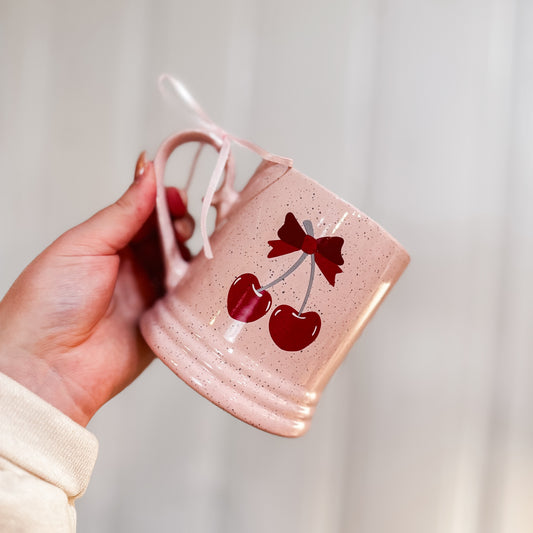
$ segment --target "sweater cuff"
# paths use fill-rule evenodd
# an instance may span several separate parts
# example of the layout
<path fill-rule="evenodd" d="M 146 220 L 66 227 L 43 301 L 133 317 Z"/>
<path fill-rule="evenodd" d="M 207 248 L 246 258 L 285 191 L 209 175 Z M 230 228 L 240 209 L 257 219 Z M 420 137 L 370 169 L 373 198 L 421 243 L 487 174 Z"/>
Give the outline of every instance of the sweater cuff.
<path fill-rule="evenodd" d="M 85 492 L 96 460 L 98 445 L 96 437 L 86 429 L 76 423 L 66 415 L 14 380 L 0 372 L 0 455 L 15 464 L 35 475 L 59 487 L 71 498 L 79 497 Z"/>

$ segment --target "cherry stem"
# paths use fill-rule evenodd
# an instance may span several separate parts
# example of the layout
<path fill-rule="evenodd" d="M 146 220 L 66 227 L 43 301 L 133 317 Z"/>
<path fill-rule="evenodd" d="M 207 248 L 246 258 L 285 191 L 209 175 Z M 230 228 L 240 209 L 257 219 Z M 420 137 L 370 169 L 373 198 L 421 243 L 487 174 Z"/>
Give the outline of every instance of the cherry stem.
<path fill-rule="evenodd" d="M 284 273 L 282 275 L 266 285 L 265 285 L 258 289 L 258 293 L 269 288 L 280 282 L 297 269 L 300 265 L 305 259 L 308 255 L 307 253 L 303 252 L 299 259 Z"/>
<path fill-rule="evenodd" d="M 298 314 L 299 317 L 301 315 L 307 303 L 311 290 L 313 282 L 315 271 L 315 258 L 313 254 L 311 257 L 311 262 L 310 277 L 308 286 L 306 294 L 304 300 Z"/>
<path fill-rule="evenodd" d="M 298 316 L 301 315 L 306 305 L 310 295 L 315 273 L 315 258 L 314 254 L 311 254 L 311 263 L 310 276 L 308 286 L 304 300 L 299 311 Z M 314 237 L 314 233 L 311 221 L 306 219 L 303 223 L 305 229 L 308 235 Z"/>

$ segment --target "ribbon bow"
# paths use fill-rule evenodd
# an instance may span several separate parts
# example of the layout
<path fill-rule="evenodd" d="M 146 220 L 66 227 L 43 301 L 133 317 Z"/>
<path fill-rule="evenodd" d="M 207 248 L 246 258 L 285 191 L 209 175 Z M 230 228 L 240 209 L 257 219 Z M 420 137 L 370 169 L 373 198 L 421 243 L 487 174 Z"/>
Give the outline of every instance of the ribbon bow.
<path fill-rule="evenodd" d="M 200 219 L 200 225 L 204 251 L 207 258 L 211 260 L 213 256 L 207 231 L 207 220 L 208 212 L 230 154 L 231 144 L 233 142 L 254 152 L 264 159 L 290 168 L 293 164 L 292 159 L 276 155 L 266 151 L 254 143 L 230 134 L 212 120 L 194 98 L 185 86 L 178 80 L 167 74 L 159 76 L 159 86 L 162 93 L 166 94 L 164 83 L 168 82 L 174 91 L 195 115 L 204 130 L 220 142 L 221 146 L 218 159 L 212 173 L 203 201 Z"/>
<path fill-rule="evenodd" d="M 331 285 L 334 286 L 336 274 L 342 273 L 342 269 L 338 266 L 344 263 L 341 251 L 344 242 L 343 238 L 335 236 L 323 237 L 316 239 L 305 232 L 298 222 L 294 214 L 289 212 L 285 217 L 285 221 L 277 233 L 280 239 L 268 241 L 268 243 L 272 248 L 267 257 L 270 258 L 288 254 L 300 250 L 308 254 L 314 254 L 316 264 Z"/>

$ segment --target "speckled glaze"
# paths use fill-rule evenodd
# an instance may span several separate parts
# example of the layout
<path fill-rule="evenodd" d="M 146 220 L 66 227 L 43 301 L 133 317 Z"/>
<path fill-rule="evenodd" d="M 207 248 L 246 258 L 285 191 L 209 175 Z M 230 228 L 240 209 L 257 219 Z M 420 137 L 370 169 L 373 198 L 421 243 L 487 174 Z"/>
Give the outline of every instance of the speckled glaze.
<path fill-rule="evenodd" d="M 141 332 L 156 355 L 183 380 L 201 394 L 236 417 L 260 429 L 286 437 L 298 437 L 308 429 L 321 392 L 381 302 L 408 264 L 409 256 L 400 244 L 369 217 L 293 168 L 289 169 L 264 161 L 218 225 L 211 238 L 214 258 L 208 261 L 203 253 L 198 254 L 186 268 L 181 264 L 171 290 L 142 316 Z M 227 304 L 228 291 L 239 275 L 252 272 L 264 286 L 291 267 L 301 252 L 268 258 L 271 247 L 267 242 L 275 239 L 288 213 L 293 213 L 298 221 L 311 220 L 315 237 L 338 236 L 344 239 L 342 250 L 344 261 L 333 287 L 317 268 L 305 310 L 318 313 L 321 319 L 320 333 L 310 345 L 299 351 L 286 351 L 278 347 L 269 333 L 269 320 L 275 307 L 285 304 L 299 310 L 309 285 L 310 261 L 305 261 L 290 276 L 268 289 L 274 303 L 266 315 L 252 322 L 241 322 L 229 316 Z M 168 149 L 155 168 L 161 183 Z"/>

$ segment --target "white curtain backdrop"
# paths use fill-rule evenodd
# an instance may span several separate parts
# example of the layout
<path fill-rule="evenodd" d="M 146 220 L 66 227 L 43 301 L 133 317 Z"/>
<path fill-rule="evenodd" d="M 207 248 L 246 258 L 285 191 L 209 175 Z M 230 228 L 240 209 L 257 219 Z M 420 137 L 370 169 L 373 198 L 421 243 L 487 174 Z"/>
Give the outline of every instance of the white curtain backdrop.
<path fill-rule="evenodd" d="M 132 179 L 136 157 L 145 147 L 151 155 L 165 135 L 191 125 L 186 113 L 168 106 L 157 92 L 157 75 L 166 71 L 181 78 L 219 124 L 275 153 L 293 157 L 297 168 L 364 210 L 400 240 L 412 255 L 412 263 L 326 389 L 309 433 L 299 440 L 284 440 L 250 428 L 198 396 L 157 360 L 133 385 L 102 409 L 88 426 L 100 440 L 100 454 L 88 492 L 77 504 L 79 533 L 155 532 L 220 533 L 522 533 L 533 532 L 533 7 L 531 0 L 194 0 L 124 0 L 62 1 L 0 0 L 0 296 L 5 292 L 25 265 L 59 234 L 118 197 Z M 258 160 L 237 149 L 240 183 L 244 183 Z M 195 193 L 198 207 L 202 192 L 200 183 Z"/>

